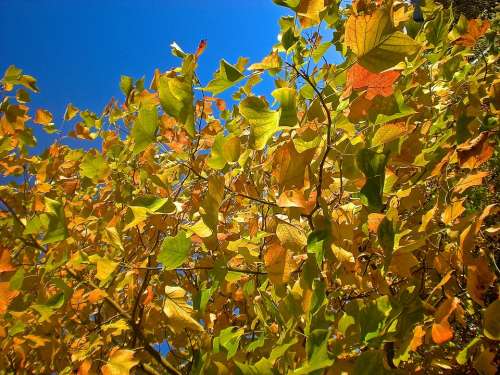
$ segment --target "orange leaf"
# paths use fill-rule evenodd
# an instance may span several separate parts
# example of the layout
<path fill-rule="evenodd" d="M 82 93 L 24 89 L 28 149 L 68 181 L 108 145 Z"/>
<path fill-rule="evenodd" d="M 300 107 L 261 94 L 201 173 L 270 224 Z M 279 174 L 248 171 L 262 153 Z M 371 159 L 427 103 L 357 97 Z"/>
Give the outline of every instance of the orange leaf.
<path fill-rule="evenodd" d="M 481 185 L 482 183 L 483 178 L 490 174 L 487 172 L 478 172 L 478 173 L 471 175 L 466 176 L 459 181 L 456 185 L 454 189 L 454 192 L 458 193 L 462 193 L 463 192 L 470 187 L 475 186 Z"/>
<path fill-rule="evenodd" d="M 450 316 L 459 305 L 460 300 L 457 297 L 449 298 L 441 304 L 435 314 L 435 321 L 432 327 L 432 338 L 435 343 L 440 345 L 448 341 L 453 338 L 453 330 L 450 325 L 448 320 Z"/>
<path fill-rule="evenodd" d="M 9 250 L 6 248 L 4 248 L 0 250 L 0 273 L 13 271 L 17 269 L 11 264 L 11 258 Z"/>
<path fill-rule="evenodd" d="M 77 375 L 88 375 L 89 373 L 90 367 L 91 369 L 92 364 L 91 360 L 87 359 L 85 359 L 79 366 Z"/>
<path fill-rule="evenodd" d="M 412 351 L 416 351 L 423 343 L 423 338 L 425 335 L 425 331 L 422 325 L 417 325 L 414 330 L 413 338 L 412 339 L 409 346 Z"/>
<path fill-rule="evenodd" d="M 458 200 L 454 202 L 453 202 L 445 208 L 445 209 L 441 216 L 441 220 L 447 225 L 451 225 L 459 216 L 461 216 L 465 209 L 463 206 L 463 200 Z"/>
<path fill-rule="evenodd" d="M 368 70 L 359 64 L 356 64 L 351 67 L 347 73 L 346 95 L 347 97 L 352 89 L 367 89 L 366 95 L 366 99 L 371 100 L 378 95 L 385 97 L 392 95 L 394 91 L 393 84 L 400 75 L 400 72 L 395 70 L 378 73 L 373 73 Z"/>
<path fill-rule="evenodd" d="M 379 225 L 385 217 L 385 215 L 384 214 L 376 213 L 372 213 L 368 215 L 368 230 L 372 233 L 377 233 Z"/>
<path fill-rule="evenodd" d="M 478 167 L 488 160 L 493 154 L 494 150 L 492 146 L 487 141 L 489 136 L 489 132 L 481 132 L 477 137 L 462 144 L 457 147 L 457 153 L 459 164 L 461 168 L 473 169 Z"/>
<path fill-rule="evenodd" d="M 153 301 L 154 295 L 153 289 L 152 286 L 148 286 L 145 299 L 144 298 L 143 305 L 148 305 Z"/>
<path fill-rule="evenodd" d="M 107 294 L 104 290 L 100 289 L 96 289 L 88 293 L 88 295 L 87 295 L 89 303 L 94 304 L 99 301 L 103 299 Z"/>
<path fill-rule="evenodd" d="M 49 111 L 41 109 L 37 109 L 36 113 L 35 114 L 34 123 L 42 125 L 52 125 L 53 123 L 53 117 L 51 113 Z"/>
<path fill-rule="evenodd" d="M 459 38 L 456 42 L 458 44 L 471 47 L 474 46 L 478 39 L 482 37 L 486 33 L 490 26 L 490 22 L 487 20 L 482 21 L 480 26 L 477 19 L 472 19 L 468 21 L 468 32 L 464 35 Z"/>
<path fill-rule="evenodd" d="M 203 53 L 207 45 L 207 40 L 204 39 L 199 42 L 199 45 L 195 53 L 195 56 L 198 57 Z"/>
<path fill-rule="evenodd" d="M 8 282 L 0 282 L 0 314 L 6 313 L 8 306 L 11 302 L 19 293 L 19 291 L 10 289 L 10 283 Z"/>

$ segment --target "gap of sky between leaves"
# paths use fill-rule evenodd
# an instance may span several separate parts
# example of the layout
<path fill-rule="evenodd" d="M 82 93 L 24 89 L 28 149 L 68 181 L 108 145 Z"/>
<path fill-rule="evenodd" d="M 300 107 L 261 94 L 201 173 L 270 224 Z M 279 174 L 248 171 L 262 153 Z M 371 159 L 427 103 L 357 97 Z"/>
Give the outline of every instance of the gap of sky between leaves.
<path fill-rule="evenodd" d="M 199 62 L 198 74 L 203 85 L 207 84 L 218 67 L 221 58 L 235 64 L 239 56 L 249 57 L 251 63 L 258 62 L 271 51 L 279 31 L 278 19 L 282 16 L 293 14 L 286 8 L 278 6 L 270 0 L 220 0 L 216 2 L 200 0 L 143 0 L 139 1 L 125 0 L 0 0 L 2 46 L 0 52 L 0 75 L 12 63 L 37 79 L 41 93 L 32 95 L 32 109 L 43 108 L 53 113 L 56 125 L 65 135 L 73 124 L 61 124 L 66 105 L 70 102 L 80 109 L 88 109 L 99 114 L 112 97 L 124 101 L 119 86 L 120 75 L 128 75 L 136 79 L 145 76 L 148 87 L 155 67 L 164 71 L 179 65 L 180 60 L 170 54 L 170 44 L 174 41 L 187 52 L 195 52 L 200 39 L 207 39 L 208 45 Z M 44 150 L 58 135 L 46 135 L 40 127 L 35 125 L 35 134 L 39 143 L 34 152 Z M 269 95 L 273 88 L 272 79 L 266 79 L 254 89 L 258 95 Z M 64 140 L 74 147 L 96 147 L 87 141 Z M 229 101 L 233 89 L 219 96 Z"/>

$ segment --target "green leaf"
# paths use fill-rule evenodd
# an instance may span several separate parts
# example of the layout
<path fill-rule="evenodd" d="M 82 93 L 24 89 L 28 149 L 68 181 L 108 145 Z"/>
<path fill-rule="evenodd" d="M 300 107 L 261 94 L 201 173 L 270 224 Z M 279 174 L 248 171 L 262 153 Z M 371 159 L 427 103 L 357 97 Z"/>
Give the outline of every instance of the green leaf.
<path fill-rule="evenodd" d="M 47 214 L 49 219 L 48 228 L 46 233 L 42 241 L 42 245 L 48 244 L 61 241 L 68 237 L 68 233 L 66 225 L 66 221 L 64 212 L 64 208 L 61 202 L 45 197 L 45 210 Z"/>
<path fill-rule="evenodd" d="M 471 357 L 471 353 L 470 355 L 469 351 L 482 341 L 480 337 L 476 337 L 470 341 L 457 355 L 456 357 L 457 363 L 461 365 L 465 365 Z M 495 319 L 498 320 L 498 314 Z"/>
<path fill-rule="evenodd" d="M 215 138 L 214 143 L 211 150 L 210 157 L 207 162 L 208 166 L 214 169 L 218 170 L 223 169 L 227 162 L 234 162 L 238 160 L 240 153 L 240 142 L 238 137 L 234 136 L 225 137 L 222 131 Z"/>
<path fill-rule="evenodd" d="M 373 339 L 378 337 L 383 330 L 388 316 L 392 308 L 390 304 L 388 295 L 384 295 L 369 303 L 360 311 L 359 317 L 360 331 L 361 329 L 360 336 L 361 340 L 368 342 Z"/>
<path fill-rule="evenodd" d="M 221 330 L 219 336 L 215 338 L 213 344 L 215 352 L 220 351 L 220 347 L 224 348 L 227 352 L 227 359 L 231 358 L 236 354 L 241 338 L 244 334 L 244 328 L 236 329 L 237 327 L 231 326 Z"/>
<path fill-rule="evenodd" d="M 87 153 L 83 159 L 82 163 L 80 165 L 80 172 L 82 176 L 87 177 L 96 183 L 105 179 L 110 173 L 110 169 L 103 156 L 99 153 L 93 154 Z"/>
<path fill-rule="evenodd" d="M 171 270 L 177 268 L 185 262 L 189 255 L 191 247 L 191 242 L 190 237 L 182 230 L 177 233 L 176 237 L 169 237 L 165 238 L 161 246 L 160 252 L 158 256 L 158 261 L 162 263 L 166 270 Z"/>
<path fill-rule="evenodd" d="M 239 372 L 243 375 L 274 375 L 272 362 L 265 358 L 261 358 L 260 360 L 253 365 L 246 364 L 236 361 L 234 362 L 238 368 Z"/>
<path fill-rule="evenodd" d="M 378 350 L 370 350 L 361 354 L 358 358 L 355 363 L 354 370 L 354 375 L 380 375 L 391 374 L 392 372 L 385 369 L 384 362 L 384 355 L 382 351 Z"/>
<path fill-rule="evenodd" d="M 132 137 L 134 140 L 134 147 L 133 151 L 134 155 L 135 155 L 145 150 L 148 146 L 156 141 L 156 134 L 158 127 L 158 113 L 156 107 L 148 108 L 143 107 L 139 111 L 138 116 L 133 126 L 131 133 Z"/>
<path fill-rule="evenodd" d="M 384 8 L 380 8 L 370 14 L 364 15 L 351 15 L 345 25 L 345 39 L 346 45 L 357 55 L 357 61 L 367 69 L 373 72 L 379 72 L 392 67 L 402 61 L 407 57 L 413 56 L 419 50 L 420 46 L 416 41 L 400 31 L 395 31 L 388 9 Z"/>
<path fill-rule="evenodd" d="M 378 228 L 377 234 L 378 236 L 378 240 L 380 244 L 384 251 L 384 268 L 387 270 L 390 264 L 392 258 L 393 250 L 394 252 L 395 235 L 393 222 L 386 217 L 385 216 Z"/>
<path fill-rule="evenodd" d="M 314 62 L 316 63 L 320 62 L 319 61 L 330 47 L 333 45 L 332 42 L 325 42 L 313 49 L 312 56 Z"/>
<path fill-rule="evenodd" d="M 329 240 L 329 231 L 325 230 L 315 230 L 308 236 L 307 241 L 307 252 L 315 255 L 316 261 L 320 268 L 324 258 L 325 249 Z"/>
<path fill-rule="evenodd" d="M 213 95 L 217 95 L 220 93 L 233 86 L 244 78 L 244 75 L 233 65 L 229 64 L 226 60 L 222 59 L 220 62 L 220 66 L 218 71 L 214 74 L 214 78 L 210 81 L 206 87 L 201 89 L 212 92 Z"/>
<path fill-rule="evenodd" d="M 246 118 L 250 125 L 250 141 L 254 149 L 258 150 L 262 150 L 270 139 L 278 129 L 280 117 L 279 112 L 270 110 L 267 104 L 264 100 L 254 96 L 246 98 L 240 102 L 239 107 L 241 114 Z"/>
<path fill-rule="evenodd" d="M 496 300 L 488 306 L 484 313 L 484 333 L 486 337 L 492 340 L 500 340 L 500 300 Z"/>
<path fill-rule="evenodd" d="M 291 127 L 297 125 L 298 119 L 297 119 L 296 96 L 296 90 L 292 88 L 285 87 L 274 90 L 271 95 L 280 103 L 279 116 L 279 126 L 289 126 Z"/>
<path fill-rule="evenodd" d="M 173 117 L 181 123 L 190 136 L 194 136 L 195 131 L 194 124 L 194 112 L 192 83 L 187 81 L 186 77 L 171 77 L 167 75 L 161 75 L 159 83 L 159 97 L 162 107 L 167 114 Z"/>
<path fill-rule="evenodd" d="M 361 199 L 363 204 L 368 206 L 371 211 L 380 211 L 383 207 L 382 199 L 385 177 L 385 167 L 387 160 L 387 156 L 383 153 L 378 153 L 369 149 L 361 149 L 357 155 L 357 164 L 359 169 L 363 172 L 366 177 L 366 182 L 360 192 L 361 194 Z"/>
<path fill-rule="evenodd" d="M 294 375 L 301 375 L 310 373 L 324 368 L 329 367 L 333 364 L 334 360 L 329 358 L 328 351 L 328 341 L 330 334 L 328 330 L 324 329 L 317 329 L 312 331 L 307 338 L 306 345 L 306 349 L 308 356 L 307 363 L 303 366 L 292 373 Z"/>
<path fill-rule="evenodd" d="M 122 75 L 120 79 L 120 83 L 119 85 L 121 90 L 126 97 L 128 96 L 133 87 L 133 78 L 128 76 Z"/>
<path fill-rule="evenodd" d="M 390 68 L 403 61 L 407 57 L 412 57 L 418 52 L 420 45 L 416 41 L 400 31 L 397 31 L 384 38 L 372 49 L 363 56 L 358 56 L 358 62 L 372 72 L 379 72 Z"/>
<path fill-rule="evenodd" d="M 279 5 L 290 8 L 291 9 L 295 9 L 300 4 L 300 0 L 274 0 L 272 1 L 278 5 Z"/>

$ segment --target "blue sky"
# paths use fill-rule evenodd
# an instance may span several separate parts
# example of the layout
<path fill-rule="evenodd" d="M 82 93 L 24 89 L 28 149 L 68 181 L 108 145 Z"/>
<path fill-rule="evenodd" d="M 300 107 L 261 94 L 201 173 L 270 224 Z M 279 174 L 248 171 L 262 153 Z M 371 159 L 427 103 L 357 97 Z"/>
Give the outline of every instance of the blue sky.
<path fill-rule="evenodd" d="M 175 40 L 185 51 L 193 52 L 201 39 L 208 39 L 208 46 L 200 60 L 199 77 L 205 85 L 211 78 L 222 57 L 234 64 L 239 56 L 249 57 L 251 62 L 259 61 L 269 53 L 279 31 L 278 21 L 281 16 L 291 14 L 288 9 L 276 5 L 270 0 L 140 0 L 0 0 L 0 31 L 2 38 L 0 53 L 0 75 L 12 63 L 37 78 L 41 93 L 32 95 L 32 108 L 45 108 L 53 113 L 59 128 L 66 105 L 70 102 L 82 109 L 89 109 L 99 113 L 112 97 L 122 99 L 118 84 L 122 74 L 138 78 L 145 76 L 148 85 L 155 67 L 165 70 L 178 65 L 179 60 L 171 55 L 169 45 Z M 37 130 L 36 135 L 42 146 L 47 146 L 49 138 Z"/>

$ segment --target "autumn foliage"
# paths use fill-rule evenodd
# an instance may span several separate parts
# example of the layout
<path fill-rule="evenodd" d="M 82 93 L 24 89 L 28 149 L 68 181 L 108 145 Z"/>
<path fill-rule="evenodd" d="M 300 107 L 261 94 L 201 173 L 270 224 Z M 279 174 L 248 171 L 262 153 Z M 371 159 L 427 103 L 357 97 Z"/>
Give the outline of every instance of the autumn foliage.
<path fill-rule="evenodd" d="M 35 79 L 12 65 L 1 81 L 0 142 L 0 374 L 164 374 L 314 374 L 467 373 L 494 374 L 499 363 L 498 342 L 500 338 L 498 189 L 500 85 L 498 74 L 498 20 L 466 19 L 431 1 L 420 2 L 425 22 L 414 22 L 412 4 L 400 1 L 359 1 L 347 6 L 336 0 L 274 0 L 295 12 L 295 17 L 281 17 L 279 41 L 260 62 L 222 60 L 211 81 L 202 83 L 195 72 L 209 43 L 202 41 L 194 53 L 185 52 L 174 42 L 172 50 L 180 65 L 166 72 L 155 70 L 150 83 L 123 76 L 119 84 L 124 97 L 110 102 L 100 114 L 69 104 L 63 119 L 54 118 L 49 110 L 29 108 L 30 94 L 38 92 Z M 62 136 L 40 154 L 33 154 L 35 126 Z M 252 90 L 264 79 L 274 81 L 275 89 L 266 96 L 256 96 Z M 81 148 L 67 146 L 66 138 L 74 137 Z M 232 93 L 231 99 L 220 99 L 221 92 Z"/>

